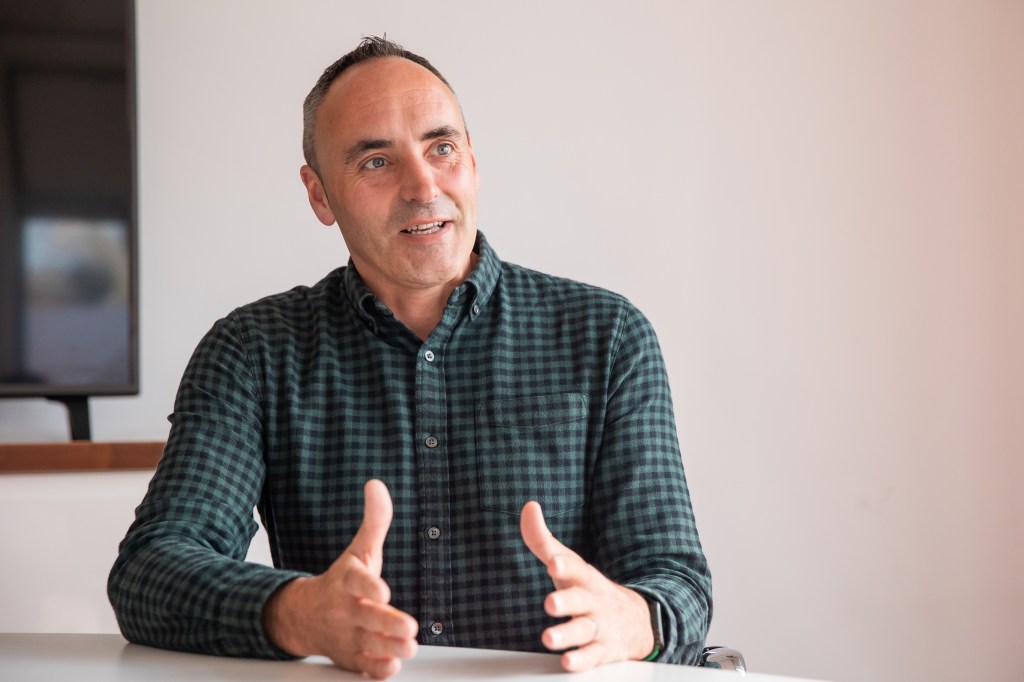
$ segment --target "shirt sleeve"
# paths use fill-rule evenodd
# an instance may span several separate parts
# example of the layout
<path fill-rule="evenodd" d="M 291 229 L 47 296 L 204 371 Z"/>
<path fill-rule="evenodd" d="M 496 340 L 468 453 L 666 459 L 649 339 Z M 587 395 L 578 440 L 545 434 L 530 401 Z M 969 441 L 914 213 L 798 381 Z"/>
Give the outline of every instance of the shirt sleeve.
<path fill-rule="evenodd" d="M 666 369 L 653 328 L 641 313 L 629 305 L 622 321 L 608 391 L 602 444 L 591 486 L 590 525 L 594 530 L 595 565 L 613 580 L 661 602 L 665 648 L 658 660 L 663 662 L 696 664 L 703 647 L 712 615 L 711 577 L 696 529 L 680 453 Z"/>
<path fill-rule="evenodd" d="M 124 636 L 130 641 L 157 647 L 231 656 L 285 658 L 289 656 L 267 640 L 261 623 L 264 603 L 284 583 L 302 574 L 243 561 L 257 525 L 251 514 L 262 490 L 265 471 L 259 389 L 236 324 L 229 318 L 218 322 L 195 350 L 181 383 L 170 420 L 172 425 L 165 451 L 134 521 L 122 543 L 108 581 L 108 594 Z"/>

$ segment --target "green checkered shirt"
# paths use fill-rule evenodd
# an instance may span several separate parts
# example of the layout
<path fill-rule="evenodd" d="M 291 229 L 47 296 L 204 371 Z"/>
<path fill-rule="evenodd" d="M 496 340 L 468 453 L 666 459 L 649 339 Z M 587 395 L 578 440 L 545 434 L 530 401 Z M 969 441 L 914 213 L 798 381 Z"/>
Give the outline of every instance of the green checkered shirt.
<path fill-rule="evenodd" d="M 553 587 L 543 565 L 526 548 L 519 531 L 519 511 L 526 500 L 540 500 L 551 532 L 610 578 L 662 602 L 666 645 L 663 661 L 693 663 L 699 654 L 711 617 L 710 577 L 692 516 L 679 450 L 666 372 L 650 323 L 624 297 L 501 262 L 480 234 L 476 270 L 451 295 L 437 328 L 422 342 L 371 294 L 350 262 L 311 287 L 299 287 L 240 308 L 217 323 L 197 347 L 179 387 L 166 449 L 110 575 L 108 592 L 124 636 L 136 643 L 223 655 L 279 658 L 286 655 L 267 641 L 260 622 L 263 605 L 290 578 L 323 572 L 347 546 L 362 521 L 362 484 L 371 477 L 385 481 L 394 500 L 394 519 L 385 543 L 383 576 L 391 588 L 393 605 L 418 619 L 423 644 L 542 651 L 541 631 L 553 623 L 541 604 Z M 257 507 L 266 529 L 275 568 L 243 561 L 256 528 L 252 508 Z"/>

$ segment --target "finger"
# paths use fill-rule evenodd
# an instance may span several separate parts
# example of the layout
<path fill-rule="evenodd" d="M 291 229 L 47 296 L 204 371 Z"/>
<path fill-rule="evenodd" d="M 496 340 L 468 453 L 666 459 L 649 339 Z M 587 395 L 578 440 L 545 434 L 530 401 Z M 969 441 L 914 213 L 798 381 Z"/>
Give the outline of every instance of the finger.
<path fill-rule="evenodd" d="M 368 676 L 375 679 L 387 679 L 395 676 L 400 672 L 402 665 L 400 659 L 393 657 L 387 657 L 381 658 L 371 656 L 363 652 L 356 654 L 348 664 L 343 664 L 342 667 L 364 673 Z"/>
<path fill-rule="evenodd" d="M 600 634 L 600 629 L 596 620 L 589 616 L 580 616 L 555 626 L 546 629 L 542 634 L 541 638 L 542 642 L 548 649 L 556 651 L 567 649 L 573 647 L 580 647 L 593 643 Z"/>
<path fill-rule="evenodd" d="M 418 633 L 418 623 L 412 616 L 390 605 L 364 601 L 359 605 L 355 618 L 363 630 L 383 636 L 402 639 L 415 639 Z"/>
<path fill-rule="evenodd" d="M 390 600 L 391 595 L 390 588 L 384 580 L 369 567 L 359 561 L 350 559 L 341 575 L 341 584 L 345 594 L 352 598 L 364 599 L 386 605 Z"/>
<path fill-rule="evenodd" d="M 604 662 L 607 650 L 604 644 L 599 641 L 594 641 L 580 648 L 564 653 L 561 658 L 562 665 L 565 670 L 571 672 L 576 672 L 588 670 L 596 667 L 600 665 Z"/>
<path fill-rule="evenodd" d="M 418 644 L 416 640 L 405 637 L 391 637 L 364 630 L 358 630 L 356 636 L 356 641 L 360 651 L 370 657 L 409 659 L 415 655 L 418 649 Z"/>
<path fill-rule="evenodd" d="M 383 559 L 383 545 L 392 519 L 393 511 L 392 501 L 386 485 L 381 480 L 371 479 L 364 485 L 364 514 L 362 523 L 348 549 L 379 575 Z"/>
<path fill-rule="evenodd" d="M 576 616 L 590 614 L 595 611 L 595 602 L 593 593 L 583 587 L 573 586 L 552 592 L 545 598 L 544 607 L 547 614 L 554 617 Z"/>
<path fill-rule="evenodd" d="M 546 565 L 549 565 L 552 558 L 560 553 L 573 553 L 570 549 L 566 547 L 552 535 L 546 524 L 540 504 L 535 501 L 528 501 L 522 509 L 520 523 L 523 540 L 532 553 Z"/>
<path fill-rule="evenodd" d="M 554 581 L 561 586 L 572 585 L 586 587 L 590 586 L 596 577 L 601 575 L 595 568 L 569 549 L 565 552 L 554 555 L 547 565 L 549 574 Z"/>

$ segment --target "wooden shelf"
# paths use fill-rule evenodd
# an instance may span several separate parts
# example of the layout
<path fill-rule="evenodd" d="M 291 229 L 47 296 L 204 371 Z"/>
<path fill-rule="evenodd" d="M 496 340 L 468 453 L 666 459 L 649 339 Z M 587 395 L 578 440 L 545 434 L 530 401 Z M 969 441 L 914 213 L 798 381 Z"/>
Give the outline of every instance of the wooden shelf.
<path fill-rule="evenodd" d="M 0 444 L 0 473 L 111 471 L 118 470 L 143 470 L 155 468 L 163 452 L 164 442 L 98 442 L 77 441 L 64 443 Z"/>

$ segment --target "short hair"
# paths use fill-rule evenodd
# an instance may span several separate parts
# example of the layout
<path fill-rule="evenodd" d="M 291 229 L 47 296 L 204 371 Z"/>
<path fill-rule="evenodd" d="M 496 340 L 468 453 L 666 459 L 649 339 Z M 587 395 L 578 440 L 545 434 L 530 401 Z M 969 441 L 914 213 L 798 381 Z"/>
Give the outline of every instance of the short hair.
<path fill-rule="evenodd" d="M 306 97 L 303 106 L 303 131 L 302 144 L 305 161 L 319 175 L 320 173 L 315 153 L 315 128 L 317 112 L 333 82 L 346 70 L 355 65 L 368 60 L 389 57 L 399 57 L 415 63 L 427 69 L 439 79 L 454 94 L 454 90 L 445 78 L 428 60 L 405 49 L 400 45 L 385 38 L 374 36 L 365 36 L 357 47 L 327 67 Z"/>

